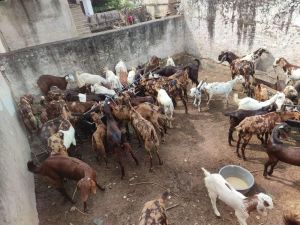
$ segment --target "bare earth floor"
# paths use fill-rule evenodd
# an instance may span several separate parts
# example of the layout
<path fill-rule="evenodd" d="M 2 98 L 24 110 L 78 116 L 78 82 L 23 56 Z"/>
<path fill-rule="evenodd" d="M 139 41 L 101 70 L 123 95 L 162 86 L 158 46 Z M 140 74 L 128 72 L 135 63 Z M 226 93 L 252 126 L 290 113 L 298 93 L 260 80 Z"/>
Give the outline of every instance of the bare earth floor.
<path fill-rule="evenodd" d="M 174 196 L 169 200 L 168 205 L 180 204 L 179 206 L 168 211 L 169 224 L 174 225 L 232 225 L 238 223 L 231 208 L 219 201 L 218 206 L 222 218 L 215 217 L 204 185 L 201 167 L 205 167 L 212 172 L 218 172 L 221 167 L 228 164 L 240 165 L 251 171 L 257 171 L 253 173 L 256 183 L 250 194 L 261 192 L 265 192 L 273 197 L 275 207 L 266 217 L 262 217 L 255 213 L 247 220 L 249 225 L 259 224 L 278 225 L 282 224 L 282 214 L 289 212 L 300 212 L 300 173 L 298 168 L 280 162 L 275 170 L 273 178 L 267 179 L 262 177 L 263 164 L 268 157 L 254 136 L 246 150 L 248 161 L 244 162 L 235 155 L 235 147 L 229 147 L 227 143 L 227 131 L 229 124 L 228 118 L 223 115 L 225 109 L 221 100 L 213 100 L 209 109 L 199 113 L 192 105 L 189 98 L 189 113 L 185 115 L 181 103 L 176 110 L 175 117 L 175 128 L 168 130 L 166 141 L 160 148 L 160 153 L 165 165 L 159 166 L 156 157 L 154 161 L 154 172 L 149 174 L 146 153 L 144 149 L 138 147 L 136 139 L 133 140 L 133 148 L 141 164 L 138 168 L 128 155 L 124 163 L 126 171 L 126 176 L 124 180 L 120 180 L 120 170 L 111 156 L 108 170 L 103 162 L 99 165 L 89 143 L 80 146 L 80 151 L 83 155 L 83 159 L 96 169 L 98 182 L 106 186 L 105 193 L 98 190 L 96 195 L 91 196 L 88 202 L 90 214 L 84 215 L 77 211 L 70 212 L 71 204 L 63 200 L 60 194 L 52 188 L 48 188 L 46 183 L 36 177 L 36 191 L 38 212 L 41 225 L 78 225 L 93 224 L 93 219 L 98 219 L 104 225 L 128 225 L 137 224 L 144 203 L 159 196 L 165 190 L 159 186 L 150 184 L 129 185 L 142 182 L 153 182 L 170 189 L 179 197 Z M 230 79 L 229 67 L 205 60 L 203 64 L 203 70 L 199 75 L 200 79 L 207 77 L 209 81 L 226 81 Z M 68 192 L 72 195 L 76 184 L 72 182 L 66 182 Z M 82 211 L 82 205 L 77 191 L 75 198 L 77 202 L 75 206 Z M 237 108 L 234 104 L 230 104 L 228 110 Z"/>

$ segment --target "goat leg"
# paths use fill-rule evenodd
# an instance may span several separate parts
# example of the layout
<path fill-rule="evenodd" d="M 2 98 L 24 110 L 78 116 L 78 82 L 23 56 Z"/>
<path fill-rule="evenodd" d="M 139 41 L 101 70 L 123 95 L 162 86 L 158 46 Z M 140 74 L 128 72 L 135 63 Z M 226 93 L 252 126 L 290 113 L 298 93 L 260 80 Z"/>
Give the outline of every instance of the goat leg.
<path fill-rule="evenodd" d="M 96 182 L 95 182 L 97 187 L 102 191 L 105 191 L 105 187 L 103 187 Z"/>
<path fill-rule="evenodd" d="M 184 105 L 185 109 L 185 114 L 189 113 L 188 112 L 187 105 L 185 100 L 182 94 L 182 92 L 179 92 L 179 96 Z"/>
<path fill-rule="evenodd" d="M 149 164 L 150 162 L 149 172 L 152 172 L 153 170 L 152 156 L 150 151 L 148 151 L 149 157 Z"/>
<path fill-rule="evenodd" d="M 244 136 L 244 142 L 241 148 L 242 152 L 243 161 L 244 160 L 246 160 L 245 153 L 245 149 L 250 140 L 252 136 L 253 135 L 249 134 L 248 135 L 247 134 L 245 138 Z"/>
<path fill-rule="evenodd" d="M 267 172 L 270 177 L 273 173 L 274 169 L 274 168 L 277 164 L 279 160 L 277 159 L 276 158 L 275 162 L 272 163 L 271 166 L 270 170 Z"/>
<path fill-rule="evenodd" d="M 239 148 L 241 140 L 241 135 L 239 132 L 238 139 L 236 147 L 236 152 L 238 157 L 241 158 L 239 151 Z"/>
<path fill-rule="evenodd" d="M 229 146 L 232 146 L 231 141 L 234 141 L 233 136 L 234 128 L 232 127 L 230 127 L 228 133 L 228 140 Z"/>
<path fill-rule="evenodd" d="M 159 155 L 159 152 L 157 147 L 155 147 L 155 152 L 157 156 L 159 161 L 159 165 L 163 165 L 163 161 L 161 159 Z"/>
<path fill-rule="evenodd" d="M 57 190 L 67 199 L 73 204 L 77 203 L 75 202 L 77 201 L 72 200 L 72 199 L 67 193 L 64 187 L 58 187 Z"/>

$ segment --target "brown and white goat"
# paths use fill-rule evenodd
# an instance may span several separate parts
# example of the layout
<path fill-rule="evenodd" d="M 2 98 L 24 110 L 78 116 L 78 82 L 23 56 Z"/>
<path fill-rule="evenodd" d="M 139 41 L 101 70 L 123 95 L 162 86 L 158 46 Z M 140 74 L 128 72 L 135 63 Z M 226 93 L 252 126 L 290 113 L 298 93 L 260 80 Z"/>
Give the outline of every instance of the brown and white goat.
<path fill-rule="evenodd" d="M 105 189 L 98 184 L 96 178 L 96 171 L 90 167 L 87 163 L 75 158 L 58 155 L 54 155 L 44 160 L 40 165 L 36 166 L 32 160 L 27 163 L 28 170 L 33 173 L 41 175 L 47 177 L 55 188 L 72 203 L 76 203 L 72 199 L 67 193 L 63 185 L 64 178 L 78 181 L 77 182 L 77 187 L 79 188 L 80 192 L 81 199 L 83 203 L 85 213 L 87 210 L 87 201 L 90 193 L 96 194 L 96 185 L 100 190 L 104 191 Z"/>
<path fill-rule="evenodd" d="M 96 103 L 97 102 L 91 101 L 87 102 L 68 102 L 66 103 L 68 107 L 69 110 L 74 113 L 84 113 L 92 108 Z"/>
<path fill-rule="evenodd" d="M 150 166 L 149 170 L 152 171 L 153 166 L 152 163 L 152 151 L 154 150 L 158 158 L 160 166 L 161 164 L 162 166 L 163 162 L 160 158 L 158 150 L 159 144 L 159 140 L 154 127 L 151 122 L 150 122 L 142 117 L 132 106 L 131 108 L 130 116 L 131 118 L 131 123 L 140 139 L 144 140 L 144 146 L 147 151 L 149 156 Z"/>
<path fill-rule="evenodd" d="M 69 81 L 74 82 L 74 78 L 73 75 L 68 74 L 67 76 L 61 77 L 50 75 L 42 75 L 38 78 L 37 83 L 38 87 L 40 88 L 42 93 L 45 95 L 47 95 L 49 91 L 52 86 L 55 86 L 62 90 L 66 90 L 67 85 Z"/>
<path fill-rule="evenodd" d="M 259 101 L 265 101 L 269 99 L 267 88 L 261 86 L 261 84 L 257 84 L 254 88 L 254 99 L 258 100 Z"/>
<path fill-rule="evenodd" d="M 273 67 L 280 66 L 282 68 L 286 75 L 286 81 L 285 79 L 286 85 L 289 81 L 293 81 L 300 80 L 300 66 L 294 65 L 288 62 L 285 58 L 281 57 L 280 58 L 276 58 L 273 64 Z"/>
<path fill-rule="evenodd" d="M 40 127 L 40 122 L 37 117 L 33 114 L 32 103 L 33 105 L 33 96 L 31 95 L 24 95 L 20 97 L 20 101 L 18 105 L 19 106 L 19 110 L 21 114 L 23 121 L 28 132 L 31 134 L 38 131 Z"/>
<path fill-rule="evenodd" d="M 145 203 L 141 213 L 143 213 L 142 214 L 139 220 L 139 224 L 137 225 L 168 225 L 168 221 L 167 219 L 165 203 L 168 198 L 169 194 L 169 191 L 165 191 L 160 197 L 160 198 L 149 201 Z"/>
<path fill-rule="evenodd" d="M 285 111 L 287 112 L 271 112 L 267 114 L 263 115 L 261 115 L 251 116 L 244 119 L 235 129 L 238 133 L 238 138 L 236 150 L 238 157 L 241 157 L 239 151 L 239 147 L 242 139 L 243 143 L 241 147 L 243 160 L 246 160 L 245 155 L 245 149 L 251 138 L 253 134 L 260 135 L 265 135 L 265 139 L 264 143 L 267 143 L 268 137 L 268 136 L 272 131 L 272 130 L 275 126 L 276 123 L 279 123 L 285 121 L 289 119 L 294 119 L 299 120 L 300 118 L 300 113 L 298 112 L 291 112 Z"/>

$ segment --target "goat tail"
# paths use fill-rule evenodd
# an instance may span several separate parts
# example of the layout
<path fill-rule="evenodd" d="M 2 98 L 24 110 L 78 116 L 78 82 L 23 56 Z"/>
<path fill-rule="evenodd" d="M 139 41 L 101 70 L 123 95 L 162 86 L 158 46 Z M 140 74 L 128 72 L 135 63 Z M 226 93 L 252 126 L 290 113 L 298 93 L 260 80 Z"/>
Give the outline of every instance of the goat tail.
<path fill-rule="evenodd" d="M 283 220 L 284 220 L 284 224 L 287 225 L 300 225 L 300 222 L 297 215 L 296 215 L 290 214 L 292 215 L 284 215 Z"/>
<path fill-rule="evenodd" d="M 38 166 L 35 165 L 33 161 L 28 161 L 27 163 L 27 167 L 30 172 L 34 173 L 38 173 Z"/>
<path fill-rule="evenodd" d="M 205 177 L 206 177 L 210 175 L 210 171 L 209 173 L 205 168 L 201 167 L 201 168 L 204 173 Z"/>
<path fill-rule="evenodd" d="M 240 99 L 238 98 L 238 94 L 236 93 L 235 92 L 233 96 L 234 102 L 238 105 L 240 101 Z"/>

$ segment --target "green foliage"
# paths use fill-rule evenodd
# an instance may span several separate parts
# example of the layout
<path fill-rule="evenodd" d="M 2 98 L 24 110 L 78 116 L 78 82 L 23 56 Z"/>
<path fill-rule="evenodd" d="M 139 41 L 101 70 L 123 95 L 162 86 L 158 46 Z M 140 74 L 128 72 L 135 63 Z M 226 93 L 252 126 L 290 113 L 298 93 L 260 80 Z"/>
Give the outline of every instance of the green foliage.
<path fill-rule="evenodd" d="M 93 3 L 93 8 L 95 13 L 103 12 L 113 10 L 119 10 L 125 8 L 132 8 L 134 7 L 134 3 L 129 0 L 94 0 Z"/>

